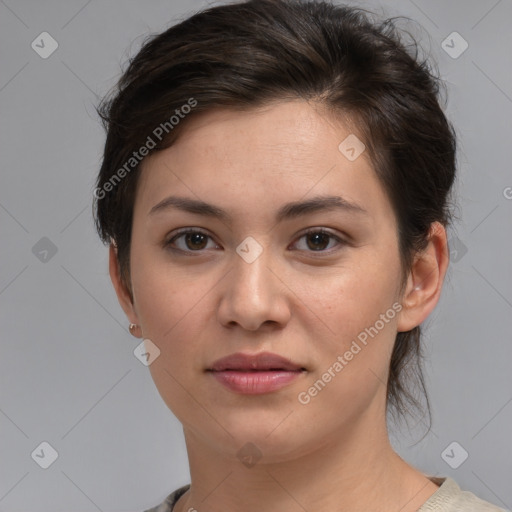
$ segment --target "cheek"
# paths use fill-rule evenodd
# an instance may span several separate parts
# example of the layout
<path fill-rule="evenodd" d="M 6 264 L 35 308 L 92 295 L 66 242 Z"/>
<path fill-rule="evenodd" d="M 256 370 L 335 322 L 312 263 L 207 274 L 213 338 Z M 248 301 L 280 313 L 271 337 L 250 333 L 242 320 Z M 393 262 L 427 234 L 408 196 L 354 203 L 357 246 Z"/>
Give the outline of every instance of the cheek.
<path fill-rule="evenodd" d="M 333 411 L 338 411 L 332 419 L 336 422 L 349 422 L 363 413 L 374 400 L 376 396 L 385 396 L 389 364 L 396 333 L 396 321 L 399 304 L 393 301 L 392 286 L 387 286 L 382 282 L 359 280 L 345 280 L 332 288 L 335 292 L 324 294 L 324 303 L 310 299 L 311 304 L 324 311 L 320 323 L 329 325 L 329 332 L 318 323 L 316 332 L 326 332 L 311 349 L 315 352 L 316 365 L 297 394 L 297 403 L 305 407 L 311 417 L 331 417 Z"/>
<path fill-rule="evenodd" d="M 312 277 L 302 281 L 303 285 L 297 291 L 302 301 L 306 304 L 316 313 L 318 323 L 324 325 L 324 332 L 335 339 L 340 336 L 347 341 L 347 336 L 356 336 L 366 328 L 374 325 L 379 319 L 381 314 L 385 314 L 392 306 L 397 299 L 396 292 L 399 275 L 396 262 L 389 260 L 378 260 L 370 255 L 366 258 L 362 255 L 358 259 L 357 263 L 344 265 L 342 269 L 316 279 Z M 387 316 L 386 328 L 396 315 L 394 308 Z"/>
<path fill-rule="evenodd" d="M 205 421 L 204 413 L 195 397 L 201 395 L 195 390 L 198 374 L 203 364 L 205 331 L 211 323 L 210 313 L 207 309 L 208 301 L 208 292 L 216 282 L 205 276 L 201 279 L 194 279 L 182 271 L 170 270 L 170 266 L 146 262 L 141 259 L 137 270 L 132 273 L 138 317 L 144 328 L 144 337 L 149 339 L 160 349 L 160 354 L 149 367 L 151 376 L 162 399 L 182 423 L 198 424 Z"/>
<path fill-rule="evenodd" d="M 136 311 L 140 322 L 143 327 L 143 337 L 151 340 L 160 349 L 160 356 L 149 366 L 157 387 L 163 386 L 171 393 L 176 392 L 176 384 L 171 375 L 181 382 L 183 369 L 191 365 L 200 366 L 198 354 L 201 349 L 198 342 L 205 337 L 202 333 L 206 327 L 208 314 L 205 309 L 208 290 L 214 285 L 207 276 L 200 279 L 194 279 L 183 270 L 179 271 L 167 264 L 161 264 L 153 258 L 136 255 L 132 269 L 132 279 Z"/>
<path fill-rule="evenodd" d="M 396 290 L 399 268 L 397 261 L 380 259 L 368 256 L 367 258 L 360 257 L 359 264 L 349 265 L 328 280 L 309 284 L 309 294 L 303 289 L 300 296 L 316 315 L 315 325 L 310 333 L 311 339 L 317 339 L 318 343 L 311 347 L 316 352 L 318 365 L 308 382 L 312 384 L 320 379 L 317 387 L 322 388 L 324 382 L 330 382 L 324 387 L 331 389 L 318 402 L 327 403 L 328 400 L 348 399 L 365 402 L 387 379 L 387 371 L 396 334 L 397 315 L 402 306 L 397 302 Z"/>
<path fill-rule="evenodd" d="M 194 265 L 186 266 L 179 266 L 171 263 L 165 252 L 160 249 L 149 250 L 142 248 L 133 250 L 132 261 L 132 280 L 134 292 L 135 304 L 139 318 L 150 334 L 159 339 L 170 337 L 179 323 L 190 323 L 190 319 L 204 307 L 206 296 L 209 290 L 213 288 L 218 277 L 211 272 L 203 271 L 199 272 Z"/>

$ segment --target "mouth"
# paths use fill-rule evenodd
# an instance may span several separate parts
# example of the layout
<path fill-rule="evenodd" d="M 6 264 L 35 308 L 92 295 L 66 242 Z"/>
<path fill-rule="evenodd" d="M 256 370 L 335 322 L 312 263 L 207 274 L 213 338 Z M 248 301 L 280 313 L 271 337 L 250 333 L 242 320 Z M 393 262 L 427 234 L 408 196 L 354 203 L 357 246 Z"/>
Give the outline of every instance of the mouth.
<path fill-rule="evenodd" d="M 253 355 L 236 353 L 216 361 L 206 372 L 212 374 L 215 379 L 231 391 L 236 393 L 253 395 L 274 392 L 289 384 L 303 374 L 307 372 L 306 368 L 276 354 L 264 353 Z"/>
<path fill-rule="evenodd" d="M 279 370 L 249 370 L 239 371 L 235 370 L 213 371 L 210 372 L 214 379 L 230 391 L 237 394 L 250 395 L 258 395 L 271 393 L 279 390 L 293 382 L 307 372 L 300 369 L 296 370 Z"/>
<path fill-rule="evenodd" d="M 244 372 L 295 372 L 306 371 L 305 367 L 295 363 L 288 359 L 273 353 L 265 352 L 257 354 L 236 353 L 218 360 L 209 368 L 205 371 L 218 372 L 225 372 L 229 371 Z"/>
<path fill-rule="evenodd" d="M 235 372 L 250 373 L 273 372 L 297 372 L 306 371 L 306 368 L 299 368 L 295 370 L 289 370 L 282 368 L 277 368 L 255 369 L 251 369 L 231 368 L 227 368 L 222 370 L 205 370 L 212 372 L 231 372 L 229 371 Z"/>

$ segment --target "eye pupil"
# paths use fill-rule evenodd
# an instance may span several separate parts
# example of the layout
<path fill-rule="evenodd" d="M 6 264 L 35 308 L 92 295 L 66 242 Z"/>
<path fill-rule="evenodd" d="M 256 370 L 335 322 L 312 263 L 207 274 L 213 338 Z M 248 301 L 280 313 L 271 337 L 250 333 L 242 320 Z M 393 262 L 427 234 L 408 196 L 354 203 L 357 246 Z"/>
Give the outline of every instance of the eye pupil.
<path fill-rule="evenodd" d="M 314 232 L 316 233 L 311 233 L 307 235 L 308 242 L 308 246 L 309 248 L 313 248 L 319 250 L 321 250 L 328 246 L 329 240 L 330 235 L 320 232 Z M 309 240 L 313 240 L 315 245 L 312 246 L 309 245 Z M 319 245 L 316 245 L 318 243 L 319 241 Z"/>
<path fill-rule="evenodd" d="M 200 233 L 194 232 L 196 233 L 187 233 L 186 236 L 186 241 L 187 245 L 189 248 L 200 249 L 204 248 L 206 244 L 205 243 L 201 244 L 201 241 L 204 242 L 206 241 L 206 235 Z M 192 247 L 188 245 L 190 244 L 189 243 L 192 239 Z M 197 246 L 196 243 L 199 243 L 200 247 Z"/>

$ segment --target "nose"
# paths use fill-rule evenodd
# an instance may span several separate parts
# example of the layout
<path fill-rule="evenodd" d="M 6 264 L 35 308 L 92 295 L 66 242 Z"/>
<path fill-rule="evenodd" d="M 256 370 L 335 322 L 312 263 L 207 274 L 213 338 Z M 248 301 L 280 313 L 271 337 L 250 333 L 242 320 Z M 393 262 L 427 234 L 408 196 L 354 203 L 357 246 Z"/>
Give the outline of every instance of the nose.
<path fill-rule="evenodd" d="M 230 272 L 226 275 L 220 288 L 221 296 L 218 311 L 218 319 L 224 327 L 232 327 L 237 325 L 244 329 L 255 332 L 265 326 L 276 328 L 283 328 L 291 317 L 290 308 L 290 300 L 293 294 L 286 284 L 285 279 L 279 275 L 278 266 L 271 258 L 271 251 L 265 247 L 260 255 L 253 262 L 248 262 L 236 252 L 233 257 L 233 264 Z"/>

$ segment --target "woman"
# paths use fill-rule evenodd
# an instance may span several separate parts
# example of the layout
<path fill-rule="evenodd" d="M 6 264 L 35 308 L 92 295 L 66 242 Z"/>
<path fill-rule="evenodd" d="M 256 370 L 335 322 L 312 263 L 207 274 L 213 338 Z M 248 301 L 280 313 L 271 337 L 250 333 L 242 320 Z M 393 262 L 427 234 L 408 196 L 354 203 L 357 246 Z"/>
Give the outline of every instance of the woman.
<path fill-rule="evenodd" d="M 129 65 L 112 96 L 99 106 L 107 131 L 103 163 L 97 180 L 95 213 L 99 235 L 110 247 L 110 275 L 134 336 L 143 340 L 139 348 L 163 400 L 183 424 L 192 483 L 176 490 L 152 512 L 267 511 L 499 511 L 497 507 L 461 490 L 453 479 L 426 475 L 400 458 L 390 445 L 386 421 L 387 412 L 400 416 L 418 404 L 405 374 L 414 370 L 421 387 L 420 326 L 438 303 L 449 259 L 445 229 L 450 220 L 449 196 L 455 175 L 455 136 L 438 103 L 439 84 L 428 65 L 407 50 L 391 20 L 378 25 L 364 11 L 318 2 L 256 0 L 211 8 L 195 15 L 148 41 Z"/>

